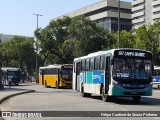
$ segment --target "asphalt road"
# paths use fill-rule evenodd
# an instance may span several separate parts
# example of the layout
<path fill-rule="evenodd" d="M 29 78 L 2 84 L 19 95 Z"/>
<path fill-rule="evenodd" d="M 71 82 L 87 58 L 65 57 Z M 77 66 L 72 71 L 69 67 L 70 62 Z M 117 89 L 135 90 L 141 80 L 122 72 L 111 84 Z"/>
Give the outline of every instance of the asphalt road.
<path fill-rule="evenodd" d="M 22 85 L 18 86 L 13 86 L 16 87 L 20 88 L 33 89 L 37 91 L 34 93 L 30 93 L 14 97 L 4 102 L 0 107 L 1 111 L 118 111 L 122 112 L 137 111 L 160 111 L 160 90 L 154 90 L 153 92 L 153 96 L 149 97 L 142 97 L 141 101 L 138 103 L 134 103 L 131 98 L 115 98 L 110 102 L 104 102 L 102 101 L 100 96 L 93 96 L 89 98 L 85 98 L 81 97 L 79 93 L 71 89 L 64 89 L 46 88 L 42 87 L 44 86 L 36 85 Z M 87 120 L 95 120 L 93 119 L 100 120 L 112 119 L 115 120 L 129 120 L 127 119 L 136 120 L 160 120 L 160 117 L 108 117 L 110 118 L 102 117 L 85 117 L 82 119 Z M 64 119 L 70 120 L 70 119 L 74 120 L 76 119 L 80 120 L 83 118 L 81 117 L 53 117 L 51 118 L 48 117 L 44 118 L 31 118 L 37 120 L 45 119 L 43 120 L 49 119 L 50 120 L 55 119 L 55 120 L 59 119 L 63 120 Z M 22 120 L 22 118 L 4 118 L 7 120 Z"/>

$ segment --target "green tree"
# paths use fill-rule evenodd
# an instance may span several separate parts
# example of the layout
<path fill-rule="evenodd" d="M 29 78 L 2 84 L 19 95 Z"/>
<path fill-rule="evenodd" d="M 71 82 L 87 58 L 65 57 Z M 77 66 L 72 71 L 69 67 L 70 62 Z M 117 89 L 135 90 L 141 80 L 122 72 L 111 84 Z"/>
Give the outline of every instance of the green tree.
<path fill-rule="evenodd" d="M 159 65 L 159 60 L 160 48 L 159 44 L 160 46 L 160 22 L 155 22 L 154 24 L 146 26 L 145 25 L 140 27 L 136 30 L 135 29 L 136 35 L 136 44 L 135 44 L 136 46 L 134 47 L 144 49 L 152 52 L 153 56 L 153 60 L 155 65 Z"/>
<path fill-rule="evenodd" d="M 52 20 L 47 27 L 41 30 L 39 30 L 35 31 L 35 35 L 39 41 L 41 50 L 41 54 L 42 53 L 46 55 L 41 57 L 44 59 L 47 59 L 44 57 L 48 57 L 48 54 L 52 54 L 56 56 L 57 56 L 58 60 L 59 60 L 63 63 L 67 62 L 65 60 L 64 62 L 62 50 L 60 49 L 62 49 L 62 45 L 68 35 L 67 29 L 70 23 L 71 19 L 69 17 L 65 17 L 62 19 Z"/>
<path fill-rule="evenodd" d="M 13 38 L 5 42 L 1 43 L 1 55 L 2 59 L 1 60 L 1 64 L 6 67 L 19 67 L 24 71 L 25 71 L 30 74 L 33 74 L 33 72 L 35 68 L 35 57 L 34 44 L 33 46 L 34 41 L 33 38 L 28 37 L 14 36 Z"/>
<path fill-rule="evenodd" d="M 0 44 L 1 57 L 0 61 L 1 59 L 1 66 L 8 66 L 11 60 L 13 60 L 13 52 L 11 46 L 10 48 L 11 44 L 9 41 L 5 41 L 7 42 L 4 42 Z"/>
<path fill-rule="evenodd" d="M 71 23 L 69 27 L 69 31 L 72 37 L 75 38 L 76 41 L 75 46 L 75 55 L 76 57 L 81 56 L 88 54 L 92 52 L 94 52 L 105 49 L 109 49 L 112 48 L 113 42 L 113 37 L 109 32 L 108 30 L 103 28 L 99 26 L 95 23 L 90 20 L 90 19 L 83 16 L 79 16 L 72 18 L 72 19 Z"/>
<path fill-rule="evenodd" d="M 52 20 L 46 28 L 35 31 L 35 35 L 39 41 L 41 50 L 39 55 L 43 58 L 42 63 L 45 64 L 49 62 L 60 63 L 72 63 L 73 58 L 76 57 L 88 54 L 92 52 L 94 52 L 105 49 L 109 49 L 113 47 L 113 37 L 109 32 L 109 31 L 99 26 L 98 25 L 87 18 L 83 16 L 77 16 L 79 17 L 68 18 L 70 17 L 65 17 L 62 19 Z M 53 58 L 52 60 L 49 58 Z M 49 63 L 52 64 L 54 63 Z"/>
<path fill-rule="evenodd" d="M 135 43 L 134 34 L 133 36 L 132 32 L 129 32 L 124 30 L 120 32 L 120 48 L 134 48 Z M 115 41 L 114 44 L 114 48 L 118 48 L 118 32 L 117 32 L 115 33 L 114 34 Z"/>
<path fill-rule="evenodd" d="M 149 40 L 149 37 L 147 27 L 144 25 L 138 28 L 139 29 L 134 30 L 135 38 L 135 42 L 134 46 L 135 48 L 147 50 L 146 47 Z"/>

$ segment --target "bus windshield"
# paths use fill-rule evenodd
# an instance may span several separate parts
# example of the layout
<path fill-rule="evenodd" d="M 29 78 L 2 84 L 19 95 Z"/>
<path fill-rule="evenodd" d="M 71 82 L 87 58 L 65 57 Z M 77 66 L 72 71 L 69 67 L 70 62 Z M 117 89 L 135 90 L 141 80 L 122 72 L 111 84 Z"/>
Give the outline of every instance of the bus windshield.
<path fill-rule="evenodd" d="M 113 71 L 113 78 L 118 79 L 138 79 L 136 80 L 140 79 L 147 80 L 151 78 L 151 73 L 152 75 L 151 68 L 152 68 L 151 65 L 151 60 L 147 60 L 135 59 L 125 59 L 117 58 L 114 60 Z"/>
<path fill-rule="evenodd" d="M 62 69 L 61 71 L 62 79 L 68 80 L 72 80 L 72 75 L 73 69 Z"/>
<path fill-rule="evenodd" d="M 7 72 L 8 76 L 15 77 L 20 77 L 21 73 L 20 75 L 20 71 L 8 71 L 8 74 Z"/>

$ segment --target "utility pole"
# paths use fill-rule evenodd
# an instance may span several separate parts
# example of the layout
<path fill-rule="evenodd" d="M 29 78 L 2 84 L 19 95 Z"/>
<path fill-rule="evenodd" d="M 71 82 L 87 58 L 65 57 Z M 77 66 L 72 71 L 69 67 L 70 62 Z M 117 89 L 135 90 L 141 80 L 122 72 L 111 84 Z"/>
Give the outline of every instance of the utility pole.
<path fill-rule="evenodd" d="M 120 0 L 118 2 L 118 48 L 120 48 Z"/>
<path fill-rule="evenodd" d="M 38 52 L 38 43 L 37 38 L 35 43 L 37 44 L 35 44 L 36 48 L 36 83 L 38 83 L 38 54 L 37 56 Z M 44 15 L 36 14 L 33 13 L 33 15 L 37 16 L 37 31 L 38 29 L 38 18 L 39 16 L 43 16 Z"/>

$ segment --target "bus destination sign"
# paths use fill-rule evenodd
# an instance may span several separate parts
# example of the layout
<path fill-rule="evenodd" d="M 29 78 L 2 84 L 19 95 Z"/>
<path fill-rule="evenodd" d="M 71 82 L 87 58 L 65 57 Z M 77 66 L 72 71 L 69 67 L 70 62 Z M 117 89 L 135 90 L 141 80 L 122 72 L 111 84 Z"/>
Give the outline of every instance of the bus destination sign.
<path fill-rule="evenodd" d="M 148 52 L 137 50 L 119 50 L 115 51 L 115 56 L 119 57 L 123 57 L 134 58 L 141 58 L 148 59 L 152 59 L 152 54 Z"/>
<path fill-rule="evenodd" d="M 134 51 L 118 51 L 118 56 L 126 56 L 131 57 L 129 56 L 134 57 L 146 57 L 146 53 L 142 52 Z"/>

